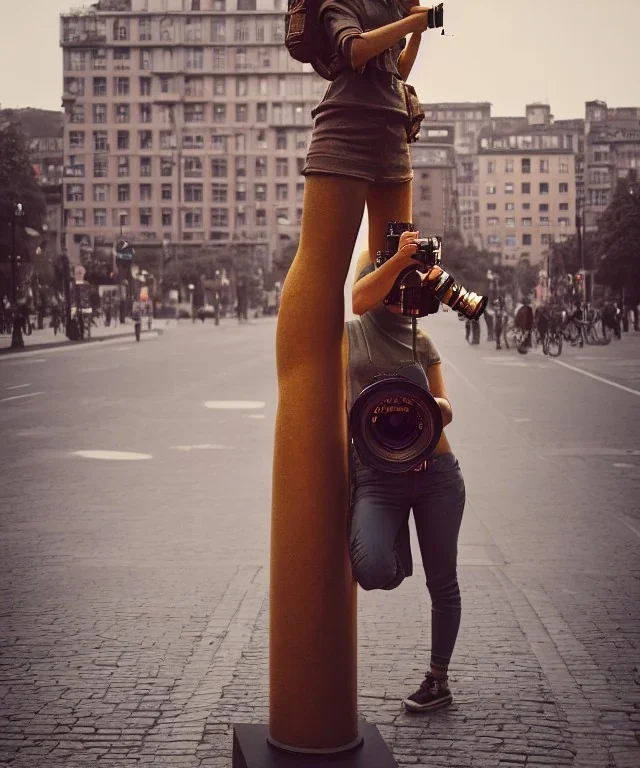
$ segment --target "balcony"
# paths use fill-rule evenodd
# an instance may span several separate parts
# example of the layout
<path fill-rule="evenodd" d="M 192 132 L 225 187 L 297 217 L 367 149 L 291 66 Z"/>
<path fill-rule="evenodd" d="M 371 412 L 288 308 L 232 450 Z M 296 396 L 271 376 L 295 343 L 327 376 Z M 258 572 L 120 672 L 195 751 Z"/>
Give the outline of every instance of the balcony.
<path fill-rule="evenodd" d="M 77 47 L 91 47 L 106 44 L 107 40 L 106 33 L 96 31 L 82 30 L 78 31 L 72 30 L 64 30 L 61 41 L 61 46 L 70 48 Z"/>

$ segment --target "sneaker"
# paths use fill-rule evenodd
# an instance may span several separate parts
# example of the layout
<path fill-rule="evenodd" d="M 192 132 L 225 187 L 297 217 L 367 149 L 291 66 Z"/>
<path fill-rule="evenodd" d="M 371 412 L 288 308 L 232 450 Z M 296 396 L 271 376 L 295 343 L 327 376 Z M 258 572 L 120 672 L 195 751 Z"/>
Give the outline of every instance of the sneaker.
<path fill-rule="evenodd" d="M 429 672 L 417 691 L 402 701 L 406 711 L 410 712 L 425 711 L 432 711 L 450 705 L 452 701 L 452 695 L 449 688 L 447 678 L 441 679 L 437 679 Z"/>

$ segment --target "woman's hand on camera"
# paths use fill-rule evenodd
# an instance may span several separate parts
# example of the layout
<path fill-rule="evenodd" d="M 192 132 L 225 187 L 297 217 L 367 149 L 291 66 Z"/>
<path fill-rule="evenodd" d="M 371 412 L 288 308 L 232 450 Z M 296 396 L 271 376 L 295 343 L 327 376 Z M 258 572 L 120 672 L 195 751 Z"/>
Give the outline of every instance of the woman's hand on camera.
<path fill-rule="evenodd" d="M 401 269 L 410 266 L 418 265 L 422 263 L 413 258 L 418 249 L 416 239 L 420 236 L 418 231 L 413 232 L 405 231 L 400 235 L 398 250 L 393 259 Z"/>
<path fill-rule="evenodd" d="M 426 6 L 414 6 L 409 9 L 410 13 L 410 17 L 413 21 L 413 31 L 420 34 L 428 29 L 428 14 L 432 7 Z"/>

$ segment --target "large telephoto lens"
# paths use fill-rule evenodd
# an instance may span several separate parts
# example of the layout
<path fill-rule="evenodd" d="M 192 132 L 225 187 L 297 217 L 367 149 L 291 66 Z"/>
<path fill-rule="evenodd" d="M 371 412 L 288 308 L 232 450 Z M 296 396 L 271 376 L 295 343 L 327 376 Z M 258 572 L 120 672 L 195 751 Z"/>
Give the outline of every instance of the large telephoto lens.
<path fill-rule="evenodd" d="M 382 376 L 364 389 L 353 404 L 350 415 L 350 433 L 358 456 L 364 464 L 384 472 L 399 473 L 410 471 L 432 454 L 440 438 L 443 426 L 440 408 L 426 387 L 410 379 L 416 378 L 413 369 L 418 366 L 407 366 L 400 370 L 411 377 L 397 373 Z"/>

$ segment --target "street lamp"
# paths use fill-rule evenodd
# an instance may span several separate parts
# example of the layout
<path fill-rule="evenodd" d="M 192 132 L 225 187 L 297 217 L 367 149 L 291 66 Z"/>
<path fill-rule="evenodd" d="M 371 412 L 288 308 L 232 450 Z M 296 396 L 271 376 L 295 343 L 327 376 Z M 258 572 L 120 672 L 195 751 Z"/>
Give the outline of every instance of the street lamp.
<path fill-rule="evenodd" d="M 12 349 L 24 348 L 24 341 L 18 316 L 17 305 L 17 265 L 16 242 L 16 224 L 17 218 L 24 216 L 24 210 L 21 203 L 16 203 L 13 208 L 12 215 L 12 254 L 11 263 L 12 285 L 13 322 L 11 348 Z"/>

